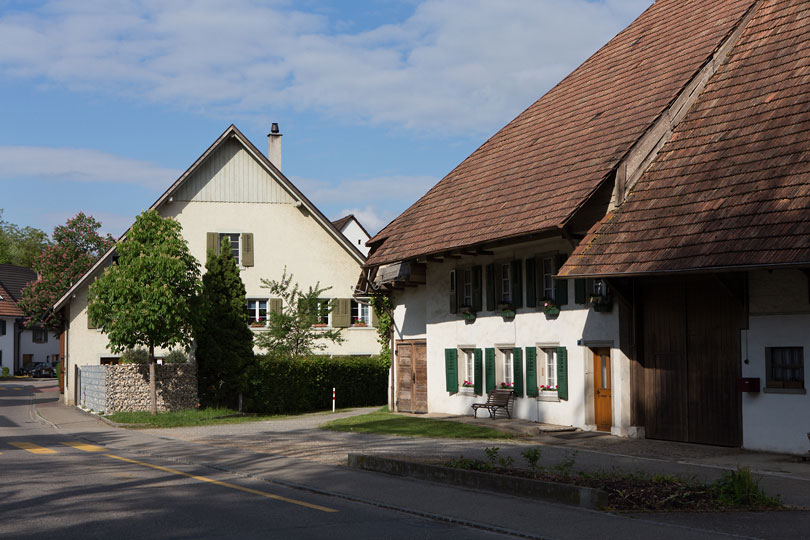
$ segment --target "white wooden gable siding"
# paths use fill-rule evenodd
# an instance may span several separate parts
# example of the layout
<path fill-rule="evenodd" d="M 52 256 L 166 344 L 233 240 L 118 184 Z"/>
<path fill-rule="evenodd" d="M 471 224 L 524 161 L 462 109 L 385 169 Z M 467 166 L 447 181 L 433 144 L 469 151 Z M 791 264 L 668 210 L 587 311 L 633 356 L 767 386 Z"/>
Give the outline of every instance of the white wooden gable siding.
<path fill-rule="evenodd" d="M 182 201 L 207 202 L 263 203 L 286 203 L 291 204 L 295 201 L 288 191 L 251 156 L 239 142 L 230 139 L 217 151 L 212 154 L 178 189 L 174 195 L 175 200 Z"/>

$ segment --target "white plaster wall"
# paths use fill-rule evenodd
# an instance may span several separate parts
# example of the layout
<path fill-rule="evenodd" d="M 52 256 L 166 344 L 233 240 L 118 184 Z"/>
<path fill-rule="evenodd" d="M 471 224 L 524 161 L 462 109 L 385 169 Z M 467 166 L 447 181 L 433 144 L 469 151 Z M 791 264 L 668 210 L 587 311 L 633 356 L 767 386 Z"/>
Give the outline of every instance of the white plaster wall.
<path fill-rule="evenodd" d="M 552 241 L 538 244 L 529 244 L 498 252 L 491 256 L 465 257 L 461 259 L 427 264 L 427 284 L 400 292 L 394 296 L 395 308 L 394 316 L 396 339 L 427 339 L 428 375 L 428 411 L 452 414 L 472 414 L 471 404 L 486 400 L 485 396 L 474 396 L 462 390 L 457 395 L 446 392 L 444 350 L 461 346 L 483 349 L 500 345 L 516 346 L 524 350 L 523 365 L 525 382 L 525 348 L 540 345 L 559 345 L 567 348 L 568 360 L 569 400 L 549 402 L 527 397 L 517 398 L 514 410 L 515 416 L 535 421 L 593 429 L 593 412 L 588 410 L 587 392 L 592 391 L 587 382 L 592 375 L 593 352 L 586 345 L 611 347 L 613 384 L 613 421 L 623 435 L 629 425 L 629 364 L 618 349 L 618 305 L 609 313 L 597 313 L 587 307 L 574 304 L 574 285 L 570 281 L 568 303 L 557 317 L 546 317 L 541 308 L 520 308 L 514 319 L 505 319 L 497 313 L 482 311 L 473 323 L 465 322 L 460 316 L 449 313 L 449 275 L 451 269 L 475 264 L 486 265 L 492 261 L 516 258 L 524 259 L 536 254 L 566 248 L 564 244 Z M 538 354 L 538 373 L 544 359 Z M 484 304 L 486 304 L 486 280 L 484 276 Z"/>
<path fill-rule="evenodd" d="M 2 360 L 0 363 L 0 373 L 3 366 L 8 367 L 11 374 L 13 374 L 14 366 L 14 326 L 15 318 L 11 317 L 2 317 L 0 320 L 6 321 L 6 335 L 0 335 L 0 351 L 2 351 Z"/>
<path fill-rule="evenodd" d="M 350 220 L 343 228 L 341 232 L 351 243 L 365 255 L 368 255 L 369 248 L 365 245 L 369 238 L 369 237 L 358 223 L 354 220 Z"/>
<path fill-rule="evenodd" d="M 58 355 L 59 351 L 59 338 L 51 332 L 48 332 L 46 343 L 33 343 L 33 330 L 24 330 L 20 336 L 20 365 L 22 365 L 23 359 L 23 355 L 28 354 L 33 354 L 32 362 L 44 362 L 54 355 Z"/>
<path fill-rule="evenodd" d="M 807 435 L 810 430 L 810 394 L 768 393 L 762 391 L 758 393 L 742 393 L 743 445 L 746 449 L 794 453 L 805 455 L 810 448 Z M 742 376 L 759 378 L 763 391 L 766 377 L 765 347 L 786 346 L 800 346 L 804 348 L 805 368 L 805 390 L 810 386 L 808 363 L 810 356 L 810 314 L 750 316 L 749 330 L 742 332 L 742 349 L 743 353 Z"/>

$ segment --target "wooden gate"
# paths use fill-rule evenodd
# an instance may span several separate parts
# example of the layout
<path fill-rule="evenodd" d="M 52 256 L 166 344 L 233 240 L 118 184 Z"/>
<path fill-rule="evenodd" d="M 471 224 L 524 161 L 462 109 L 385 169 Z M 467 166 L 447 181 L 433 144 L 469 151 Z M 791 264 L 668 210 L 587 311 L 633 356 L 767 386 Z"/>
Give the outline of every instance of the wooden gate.
<path fill-rule="evenodd" d="M 396 346 L 397 377 L 396 386 L 396 410 L 404 412 L 421 413 L 427 413 L 427 374 L 426 341 L 397 341 Z"/>
<path fill-rule="evenodd" d="M 746 320 L 744 298 L 745 290 L 744 275 L 712 275 L 683 278 L 660 278 L 644 280 L 640 283 L 641 332 L 643 336 L 640 362 L 642 371 L 641 385 L 634 390 L 634 397 L 639 400 L 647 437 L 659 439 L 738 447 L 741 443 L 740 396 L 735 386 L 740 373 L 740 332 Z"/>

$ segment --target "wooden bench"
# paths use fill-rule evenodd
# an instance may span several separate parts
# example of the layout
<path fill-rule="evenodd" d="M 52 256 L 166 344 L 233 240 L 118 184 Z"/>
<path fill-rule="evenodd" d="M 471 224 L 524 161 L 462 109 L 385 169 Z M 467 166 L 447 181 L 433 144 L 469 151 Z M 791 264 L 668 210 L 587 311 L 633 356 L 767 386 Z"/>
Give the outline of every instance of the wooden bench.
<path fill-rule="evenodd" d="M 492 419 L 499 408 L 506 411 L 508 417 L 511 418 L 511 406 L 514 400 L 514 391 L 507 389 L 497 389 L 497 388 L 490 391 L 486 403 L 477 403 L 472 405 L 474 412 L 474 416 L 477 417 L 477 410 L 481 408 L 487 409 Z"/>

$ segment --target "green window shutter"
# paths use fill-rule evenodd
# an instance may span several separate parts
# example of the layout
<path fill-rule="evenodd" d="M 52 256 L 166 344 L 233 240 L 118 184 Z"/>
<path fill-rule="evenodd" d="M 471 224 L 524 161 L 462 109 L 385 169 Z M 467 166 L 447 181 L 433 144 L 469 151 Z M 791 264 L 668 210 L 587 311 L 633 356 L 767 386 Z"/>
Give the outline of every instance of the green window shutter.
<path fill-rule="evenodd" d="M 480 265 L 471 267 L 472 281 L 472 303 L 471 310 L 476 313 L 481 312 L 483 307 L 482 290 L 482 267 Z"/>
<path fill-rule="evenodd" d="M 220 248 L 219 236 L 217 232 L 206 232 L 206 248 L 207 252 L 212 252 L 218 255 Z"/>
<path fill-rule="evenodd" d="M 457 349 L 445 349 L 446 386 L 446 391 L 452 393 L 458 392 L 458 353 Z"/>
<path fill-rule="evenodd" d="M 536 259 L 532 258 L 525 260 L 526 274 L 526 307 L 537 307 L 537 296 L 536 292 L 537 288 L 536 267 Z"/>
<path fill-rule="evenodd" d="M 268 302 L 268 313 L 282 314 L 282 298 L 270 298 Z"/>
<path fill-rule="evenodd" d="M 0 320 L 0 335 L 6 335 L 6 321 L 4 320 Z"/>
<path fill-rule="evenodd" d="M 253 233 L 241 233 L 241 264 L 246 267 L 250 267 L 254 266 L 254 250 Z"/>
<path fill-rule="evenodd" d="M 486 295 L 487 303 L 486 307 L 488 311 L 494 311 L 496 308 L 495 277 L 495 271 L 494 273 L 495 265 L 489 263 L 486 267 Z"/>
<path fill-rule="evenodd" d="M 450 313 L 458 313 L 458 305 L 459 273 L 455 270 L 451 270 L 450 275 L 449 302 L 449 306 Z"/>
<path fill-rule="evenodd" d="M 495 376 L 496 371 L 495 368 L 495 348 L 485 348 L 485 383 L 485 389 L 487 393 L 494 389 L 496 385 Z"/>
<path fill-rule="evenodd" d="M 474 393 L 477 395 L 481 395 L 483 386 L 483 353 L 482 349 L 474 349 Z"/>
<path fill-rule="evenodd" d="M 332 326 L 336 328 L 345 328 L 350 326 L 351 318 L 351 300 L 344 298 L 337 298 L 332 300 Z"/>
<path fill-rule="evenodd" d="M 523 365 L 522 356 L 522 349 L 516 346 L 513 350 L 513 380 L 514 382 L 513 387 L 516 397 L 522 397 L 524 393 Z"/>
<path fill-rule="evenodd" d="M 562 400 L 568 400 L 567 362 L 567 349 L 564 347 L 557 347 L 556 351 L 557 355 L 557 372 L 558 398 Z"/>
<path fill-rule="evenodd" d="M 568 301 L 568 279 L 555 279 L 555 303 L 559 306 L 566 305 Z M 562 253 L 555 256 L 555 266 L 554 271 L 557 272 L 562 267 L 568 257 Z"/>
<path fill-rule="evenodd" d="M 42 331 L 42 343 L 47 343 L 48 341 L 48 333 L 47 329 L 43 328 Z"/>
<path fill-rule="evenodd" d="M 511 302 L 514 307 L 517 308 L 523 307 L 523 297 L 522 274 L 522 260 L 512 260 L 510 267 L 510 274 Z"/>
<path fill-rule="evenodd" d="M 586 285 L 586 279 L 574 279 L 575 297 L 575 304 L 587 304 Z"/>
<path fill-rule="evenodd" d="M 537 347 L 526 347 L 525 351 L 526 353 L 526 395 L 530 397 L 538 397 L 537 374 Z"/>

